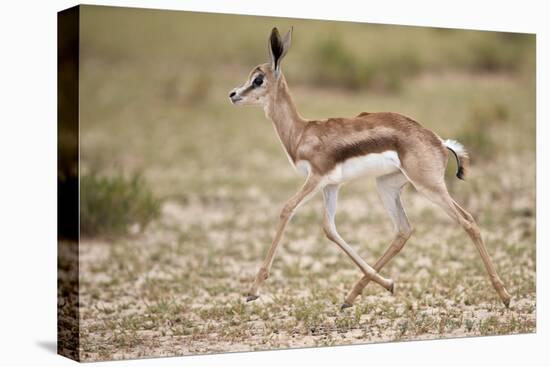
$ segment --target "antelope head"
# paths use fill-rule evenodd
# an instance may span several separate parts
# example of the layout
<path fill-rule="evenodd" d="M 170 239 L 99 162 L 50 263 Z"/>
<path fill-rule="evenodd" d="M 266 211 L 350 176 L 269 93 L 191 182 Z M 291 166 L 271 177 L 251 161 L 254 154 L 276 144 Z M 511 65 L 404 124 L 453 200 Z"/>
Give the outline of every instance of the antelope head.
<path fill-rule="evenodd" d="M 292 27 L 282 39 L 277 28 L 273 28 L 268 41 L 269 59 L 268 63 L 261 64 L 252 69 L 245 83 L 241 86 L 233 89 L 229 94 L 230 101 L 234 104 L 243 105 L 261 105 L 265 107 L 269 100 L 273 99 L 283 78 L 281 71 L 281 62 L 290 47 L 292 34 Z"/>

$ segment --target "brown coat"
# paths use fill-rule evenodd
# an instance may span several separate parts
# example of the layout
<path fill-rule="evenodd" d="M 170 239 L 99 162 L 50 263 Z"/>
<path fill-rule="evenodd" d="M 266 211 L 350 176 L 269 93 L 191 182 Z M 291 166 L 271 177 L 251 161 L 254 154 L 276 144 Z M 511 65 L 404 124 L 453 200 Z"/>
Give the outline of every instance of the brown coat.
<path fill-rule="evenodd" d="M 446 149 L 438 136 L 415 121 L 405 116 L 395 113 L 388 112 L 372 113 L 364 112 L 353 118 L 330 118 L 326 120 L 313 120 L 307 122 L 294 156 L 291 155 L 295 162 L 301 160 L 308 160 L 315 171 L 322 175 L 333 169 L 335 165 L 353 157 L 391 150 L 397 152 L 400 162 L 407 162 L 407 155 L 422 156 L 429 150 L 429 157 L 438 156 L 442 163 L 446 162 L 448 154 Z"/>

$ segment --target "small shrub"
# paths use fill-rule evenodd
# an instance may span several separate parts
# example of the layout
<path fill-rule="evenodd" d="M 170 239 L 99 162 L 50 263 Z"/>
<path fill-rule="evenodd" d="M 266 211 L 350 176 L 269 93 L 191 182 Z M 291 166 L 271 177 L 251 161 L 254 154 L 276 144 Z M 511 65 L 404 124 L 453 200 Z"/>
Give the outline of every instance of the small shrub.
<path fill-rule="evenodd" d="M 80 214 L 81 234 L 86 236 L 126 234 L 130 226 L 137 224 L 142 229 L 153 219 L 158 216 L 160 209 L 160 202 L 155 198 L 143 179 L 140 175 L 136 174 L 128 178 L 121 175 L 113 176 L 100 176 L 93 173 L 82 176 L 80 182 Z"/>
<path fill-rule="evenodd" d="M 185 103 L 190 106 L 195 105 L 201 104 L 205 102 L 210 92 L 211 86 L 211 81 L 208 75 L 201 73 L 192 80 L 189 85 L 185 97 Z"/>
<path fill-rule="evenodd" d="M 361 85 L 366 84 L 370 81 L 371 74 L 371 70 L 361 66 L 359 61 L 347 50 L 341 42 L 335 39 L 326 39 L 316 43 L 313 57 L 316 61 L 312 70 L 312 79 L 317 84 L 342 87 L 350 89 L 358 89 Z"/>
<path fill-rule="evenodd" d="M 404 80 L 417 74 L 421 71 L 421 65 L 417 53 L 407 49 L 394 53 L 383 53 L 378 55 L 377 58 L 369 58 L 367 62 L 368 67 L 372 70 L 372 76 L 369 84 L 369 88 L 381 91 L 397 91 L 401 89 Z"/>
<path fill-rule="evenodd" d="M 457 139 L 464 144 L 466 148 L 470 151 L 472 160 L 479 158 L 490 158 L 495 154 L 496 145 L 493 137 L 494 133 L 493 128 L 499 124 L 506 122 L 509 118 L 510 112 L 506 105 L 499 103 L 474 104 L 470 109 L 468 121 L 457 135 Z"/>
<path fill-rule="evenodd" d="M 495 124 L 507 121 L 509 119 L 510 113 L 509 108 L 505 104 L 499 103 L 484 103 L 482 104 L 477 104 L 473 105 L 470 112 L 471 120 L 476 123 Z"/>
<path fill-rule="evenodd" d="M 315 333 L 322 324 L 325 319 L 324 309 L 321 303 L 313 302 L 310 300 L 300 300 L 296 302 L 294 310 L 293 309 L 292 314 L 296 319 L 296 320 L 303 323 L 303 329 L 306 334 Z"/>
<path fill-rule="evenodd" d="M 467 332 L 472 332 L 472 331 L 474 327 L 474 321 L 470 319 L 466 319 L 465 322 L 465 328 Z"/>
<path fill-rule="evenodd" d="M 501 324 L 496 316 L 492 315 L 485 319 L 480 321 L 479 326 L 479 330 L 481 335 L 493 335 L 502 333 L 501 328 Z"/>
<path fill-rule="evenodd" d="M 470 120 L 461 130 L 457 135 L 457 140 L 464 144 L 469 153 L 470 156 L 473 162 L 479 158 L 489 158 L 493 153 L 494 145 L 488 124 L 480 123 L 474 123 Z"/>
<path fill-rule="evenodd" d="M 474 71 L 491 72 L 505 72 L 516 71 L 523 67 L 525 55 L 522 42 L 513 39 L 488 35 L 485 37 L 481 37 L 472 42 L 471 46 L 472 62 L 471 67 Z"/>
<path fill-rule="evenodd" d="M 421 67 L 417 54 L 409 50 L 404 50 L 397 53 L 389 53 L 367 56 L 366 60 L 362 60 L 351 53 L 342 42 L 333 38 L 320 41 L 315 45 L 313 55 L 315 61 L 311 75 L 312 83 L 332 87 L 339 87 L 354 90 L 366 88 L 378 91 L 395 91 L 400 89 L 404 78 L 409 77 L 419 72 Z"/>

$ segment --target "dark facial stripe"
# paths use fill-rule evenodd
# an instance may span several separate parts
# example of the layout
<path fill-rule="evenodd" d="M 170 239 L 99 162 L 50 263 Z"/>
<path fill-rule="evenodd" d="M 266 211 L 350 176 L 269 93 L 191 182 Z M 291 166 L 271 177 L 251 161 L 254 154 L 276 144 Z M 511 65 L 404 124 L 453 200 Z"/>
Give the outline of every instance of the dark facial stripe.
<path fill-rule="evenodd" d="M 242 96 L 243 96 L 249 92 L 253 89 L 254 89 L 253 85 L 250 85 L 244 89 L 240 94 Z"/>

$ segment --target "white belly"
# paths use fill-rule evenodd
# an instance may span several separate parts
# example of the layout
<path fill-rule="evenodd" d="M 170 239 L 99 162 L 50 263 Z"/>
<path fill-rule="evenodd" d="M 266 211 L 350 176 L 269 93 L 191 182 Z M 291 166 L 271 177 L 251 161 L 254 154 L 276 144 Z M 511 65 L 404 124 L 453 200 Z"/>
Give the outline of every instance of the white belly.
<path fill-rule="evenodd" d="M 367 176 L 376 177 L 396 172 L 400 170 L 400 161 L 396 151 L 386 151 L 381 153 L 373 153 L 366 155 L 351 158 L 339 164 L 331 171 L 326 176 L 327 183 L 336 184 L 343 183 L 358 177 Z"/>

